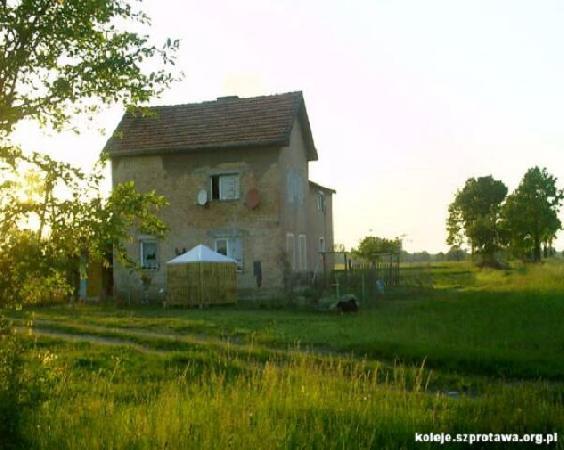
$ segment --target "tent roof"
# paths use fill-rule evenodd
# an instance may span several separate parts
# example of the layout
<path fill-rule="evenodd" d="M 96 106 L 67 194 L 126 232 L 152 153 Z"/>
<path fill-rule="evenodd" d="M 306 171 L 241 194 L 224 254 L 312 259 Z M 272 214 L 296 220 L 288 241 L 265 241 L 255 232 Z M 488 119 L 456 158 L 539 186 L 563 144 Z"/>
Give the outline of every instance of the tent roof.
<path fill-rule="evenodd" d="M 189 251 L 178 256 L 171 260 L 166 263 L 171 264 L 190 263 L 201 262 L 226 263 L 236 263 L 236 260 L 227 257 L 222 254 L 215 252 L 208 247 L 204 245 L 197 245 Z"/>

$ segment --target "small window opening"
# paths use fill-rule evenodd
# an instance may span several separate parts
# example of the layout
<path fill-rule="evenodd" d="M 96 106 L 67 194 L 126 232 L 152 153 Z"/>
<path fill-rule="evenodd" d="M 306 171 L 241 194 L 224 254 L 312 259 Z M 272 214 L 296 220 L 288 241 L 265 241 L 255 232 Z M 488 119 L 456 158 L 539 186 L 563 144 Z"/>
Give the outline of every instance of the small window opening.
<path fill-rule="evenodd" d="M 212 201 L 213 200 L 219 200 L 220 196 L 219 184 L 219 180 L 220 176 L 219 175 L 215 175 L 211 177 L 212 196 L 211 194 Z"/>

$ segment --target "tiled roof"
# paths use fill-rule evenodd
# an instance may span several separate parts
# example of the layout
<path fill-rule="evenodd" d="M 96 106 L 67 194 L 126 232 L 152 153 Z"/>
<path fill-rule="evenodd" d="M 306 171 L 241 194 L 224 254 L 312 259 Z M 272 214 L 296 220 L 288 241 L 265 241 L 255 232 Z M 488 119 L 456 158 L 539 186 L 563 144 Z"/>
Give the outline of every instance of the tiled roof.
<path fill-rule="evenodd" d="M 308 146 L 308 160 L 317 160 L 317 154 L 313 141 L 302 93 L 298 91 L 276 95 L 249 98 L 225 97 L 203 103 L 153 107 L 147 108 L 148 114 L 125 114 L 113 135 L 107 142 L 105 149 L 111 157 L 130 155 L 172 153 L 208 149 L 246 147 L 271 145 L 284 146 L 289 144 L 291 130 L 296 117 L 299 117 L 306 142 Z"/>

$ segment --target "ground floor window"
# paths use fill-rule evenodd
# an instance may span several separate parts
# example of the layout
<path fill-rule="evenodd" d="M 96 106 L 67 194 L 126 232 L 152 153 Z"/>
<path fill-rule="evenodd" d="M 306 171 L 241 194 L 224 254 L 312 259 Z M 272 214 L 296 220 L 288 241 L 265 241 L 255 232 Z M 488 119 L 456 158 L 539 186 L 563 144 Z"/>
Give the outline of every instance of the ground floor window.
<path fill-rule="evenodd" d="M 321 253 L 325 253 L 326 250 L 325 245 L 325 238 L 323 237 L 319 237 L 319 252 Z"/>
<path fill-rule="evenodd" d="M 237 269 L 241 271 L 244 267 L 243 252 L 243 247 L 241 238 L 226 237 L 224 238 L 215 238 L 215 251 L 237 261 Z"/>
<path fill-rule="evenodd" d="M 307 242 L 305 233 L 298 236 L 298 270 L 303 271 L 307 271 Z"/>
<path fill-rule="evenodd" d="M 158 269 L 159 267 L 157 253 L 158 249 L 156 240 L 152 239 L 140 239 L 140 264 L 143 269 Z"/>
<path fill-rule="evenodd" d="M 295 238 L 293 233 L 287 233 L 286 240 L 286 251 L 289 265 L 292 271 L 296 269 L 295 244 Z"/>

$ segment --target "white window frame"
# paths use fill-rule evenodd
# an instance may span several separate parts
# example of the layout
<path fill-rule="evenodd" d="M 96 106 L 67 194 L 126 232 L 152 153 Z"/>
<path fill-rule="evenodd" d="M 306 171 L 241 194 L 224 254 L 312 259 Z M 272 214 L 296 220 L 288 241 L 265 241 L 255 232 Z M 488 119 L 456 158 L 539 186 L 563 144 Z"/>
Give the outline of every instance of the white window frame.
<path fill-rule="evenodd" d="M 159 261 L 159 254 L 158 241 L 153 238 L 139 238 L 139 246 L 140 265 L 142 269 L 151 270 L 159 270 L 160 266 Z M 154 266 L 148 266 L 144 264 L 145 255 L 144 254 L 144 244 L 155 244 L 155 261 Z"/>
<path fill-rule="evenodd" d="M 287 233 L 286 238 L 286 250 L 288 257 L 288 261 L 290 265 L 291 270 L 295 271 L 296 267 L 296 250 L 295 237 L 293 233 Z"/>
<path fill-rule="evenodd" d="M 325 195 L 323 192 L 319 191 L 317 193 L 317 209 L 322 212 L 324 212 L 326 209 L 326 200 Z"/>
<path fill-rule="evenodd" d="M 294 170 L 290 170 L 287 175 L 287 194 L 288 202 L 291 204 L 301 205 L 303 203 L 304 195 L 304 186 L 303 179 L 302 175 L 298 172 Z"/>
<path fill-rule="evenodd" d="M 319 252 L 321 253 L 325 253 L 326 251 L 325 237 L 324 236 L 320 236 L 319 239 Z"/>
<path fill-rule="evenodd" d="M 303 271 L 307 271 L 307 239 L 305 234 L 300 234 L 298 237 L 298 270 Z"/>
<path fill-rule="evenodd" d="M 240 174 L 236 172 L 229 172 L 227 173 L 222 173 L 212 174 L 210 177 L 210 200 L 228 201 L 237 200 L 240 198 Z M 226 196 L 226 193 L 222 187 L 222 180 L 228 177 L 233 177 L 235 180 L 235 192 L 234 196 Z M 214 194 L 213 187 L 213 180 L 214 176 L 218 178 L 218 185 L 217 187 L 219 191 L 218 194 L 219 198 L 214 198 L 213 195 Z"/>
<path fill-rule="evenodd" d="M 237 271 L 241 272 L 244 268 L 244 244 L 242 239 L 238 237 L 219 237 L 214 239 L 214 247 L 216 252 L 218 252 L 218 241 L 225 241 L 226 245 L 227 257 L 237 260 Z M 233 240 L 239 240 L 241 247 L 241 256 L 240 261 L 236 259 L 233 255 Z"/>

